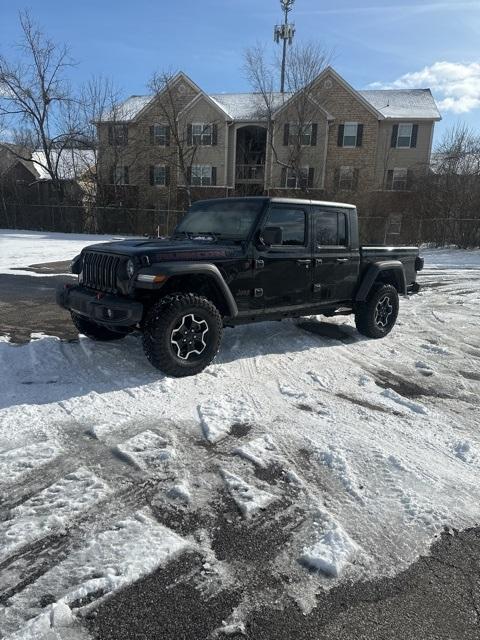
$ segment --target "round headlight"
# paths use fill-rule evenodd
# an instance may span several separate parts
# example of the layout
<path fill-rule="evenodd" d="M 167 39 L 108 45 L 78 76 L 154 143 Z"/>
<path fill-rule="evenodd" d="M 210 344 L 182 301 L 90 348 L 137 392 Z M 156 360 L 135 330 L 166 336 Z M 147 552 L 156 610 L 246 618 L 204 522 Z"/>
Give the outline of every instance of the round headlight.
<path fill-rule="evenodd" d="M 126 267 L 127 274 L 129 278 L 132 278 L 135 272 L 135 266 L 132 260 L 130 258 L 127 262 Z"/>

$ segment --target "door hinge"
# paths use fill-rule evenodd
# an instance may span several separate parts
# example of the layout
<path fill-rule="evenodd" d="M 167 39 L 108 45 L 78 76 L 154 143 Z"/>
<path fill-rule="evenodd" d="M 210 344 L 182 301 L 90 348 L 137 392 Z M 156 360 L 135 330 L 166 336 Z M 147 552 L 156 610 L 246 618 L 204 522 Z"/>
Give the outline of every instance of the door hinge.
<path fill-rule="evenodd" d="M 255 288 L 254 291 L 254 297 L 257 298 L 262 297 L 263 295 L 263 288 Z"/>
<path fill-rule="evenodd" d="M 265 263 L 263 259 L 255 259 L 254 262 L 254 268 L 257 269 L 263 269 L 265 265 Z"/>

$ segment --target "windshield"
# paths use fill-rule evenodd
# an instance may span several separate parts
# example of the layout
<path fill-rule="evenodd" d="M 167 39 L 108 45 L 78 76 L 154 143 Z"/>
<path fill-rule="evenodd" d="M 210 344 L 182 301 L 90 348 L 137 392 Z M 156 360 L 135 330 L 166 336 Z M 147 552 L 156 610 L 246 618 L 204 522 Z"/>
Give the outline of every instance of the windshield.
<path fill-rule="evenodd" d="M 238 201 L 225 199 L 221 201 L 205 202 L 200 202 L 193 205 L 186 216 L 176 228 L 175 233 L 190 234 L 210 234 L 227 239 L 244 240 L 248 237 L 254 223 L 264 204 L 264 201 Z"/>

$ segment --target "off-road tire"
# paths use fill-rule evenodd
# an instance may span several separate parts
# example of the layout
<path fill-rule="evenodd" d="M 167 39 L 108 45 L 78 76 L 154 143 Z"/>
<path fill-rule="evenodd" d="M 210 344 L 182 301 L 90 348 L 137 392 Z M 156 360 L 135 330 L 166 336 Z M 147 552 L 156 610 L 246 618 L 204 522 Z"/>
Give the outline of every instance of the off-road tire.
<path fill-rule="evenodd" d="M 366 303 L 358 303 L 355 314 L 355 321 L 357 329 L 360 333 L 368 337 L 376 339 L 385 337 L 393 328 L 397 319 L 399 308 L 399 298 L 397 290 L 392 285 L 384 284 L 378 284 L 373 287 Z M 385 313 L 379 313 L 379 305 L 386 308 Z"/>
<path fill-rule="evenodd" d="M 110 341 L 122 339 L 127 335 L 128 331 L 120 328 L 118 330 L 110 329 L 103 325 L 98 324 L 72 311 L 71 316 L 73 323 L 78 331 L 94 341 Z"/>
<path fill-rule="evenodd" d="M 223 324 L 221 316 L 216 306 L 209 300 L 193 293 L 170 294 L 153 305 L 147 313 L 144 324 L 142 342 L 145 355 L 153 366 L 169 376 L 180 377 L 194 375 L 200 372 L 211 363 L 218 351 L 223 331 Z M 172 341 L 178 330 L 179 323 L 184 323 L 184 319 L 191 316 L 204 327 L 208 327 L 201 336 L 205 345 L 202 352 L 196 355 L 193 351 L 185 360 L 180 357 L 180 350 L 177 344 Z"/>

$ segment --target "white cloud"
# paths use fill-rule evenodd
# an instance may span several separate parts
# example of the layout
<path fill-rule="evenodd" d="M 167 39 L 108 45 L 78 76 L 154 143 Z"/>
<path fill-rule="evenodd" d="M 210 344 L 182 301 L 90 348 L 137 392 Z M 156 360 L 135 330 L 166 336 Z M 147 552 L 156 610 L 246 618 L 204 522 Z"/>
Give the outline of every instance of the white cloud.
<path fill-rule="evenodd" d="M 389 83 L 376 82 L 369 86 L 373 88 L 405 89 L 410 88 L 430 88 L 437 98 L 438 106 L 441 111 L 450 111 L 457 114 L 469 112 L 480 107 L 480 61 L 466 64 L 443 61 L 439 61 L 418 71 L 405 74 L 393 82 Z"/>

